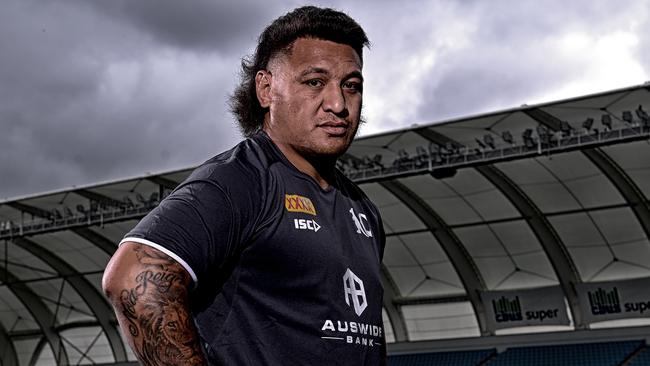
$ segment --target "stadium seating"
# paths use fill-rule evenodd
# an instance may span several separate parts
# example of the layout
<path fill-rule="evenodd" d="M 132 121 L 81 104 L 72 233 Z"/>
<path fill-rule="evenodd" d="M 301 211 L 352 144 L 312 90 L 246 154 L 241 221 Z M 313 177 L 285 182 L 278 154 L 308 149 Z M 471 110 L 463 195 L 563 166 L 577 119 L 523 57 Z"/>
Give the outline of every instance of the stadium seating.
<path fill-rule="evenodd" d="M 475 366 L 480 364 L 497 352 L 494 348 L 489 350 L 465 351 L 416 354 L 404 355 L 398 355 L 389 357 L 388 365 L 391 366 Z"/>
<path fill-rule="evenodd" d="M 630 359 L 629 363 L 626 364 L 626 366 L 645 366 L 650 365 L 650 347 L 645 347 L 641 350 L 635 355 Z"/>
<path fill-rule="evenodd" d="M 616 342 L 581 344 L 549 346 L 527 347 L 512 348 L 508 349 L 486 363 L 484 365 L 493 366 L 557 366 L 561 365 L 566 366 L 618 366 L 633 352 L 643 345 L 644 341 L 626 341 L 624 342 Z"/>

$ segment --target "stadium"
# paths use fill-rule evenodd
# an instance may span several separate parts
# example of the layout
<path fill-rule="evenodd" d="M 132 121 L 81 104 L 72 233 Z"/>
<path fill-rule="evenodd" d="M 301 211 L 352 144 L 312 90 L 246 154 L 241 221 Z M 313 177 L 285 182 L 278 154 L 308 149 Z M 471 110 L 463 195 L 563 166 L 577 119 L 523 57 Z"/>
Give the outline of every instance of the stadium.
<path fill-rule="evenodd" d="M 491 365 L 650 365 L 650 143 L 650 84 L 646 84 L 552 102 L 509 109 L 357 138 L 338 167 L 362 188 L 381 210 L 387 237 L 382 273 L 384 292 L 384 330 L 388 344 L 389 366 L 447 365 L 458 366 Z M 123 235 L 189 175 L 193 167 L 9 199 L 0 203 L 0 365 L 136 365 L 135 357 L 121 337 L 113 311 L 101 290 L 102 271 Z"/>

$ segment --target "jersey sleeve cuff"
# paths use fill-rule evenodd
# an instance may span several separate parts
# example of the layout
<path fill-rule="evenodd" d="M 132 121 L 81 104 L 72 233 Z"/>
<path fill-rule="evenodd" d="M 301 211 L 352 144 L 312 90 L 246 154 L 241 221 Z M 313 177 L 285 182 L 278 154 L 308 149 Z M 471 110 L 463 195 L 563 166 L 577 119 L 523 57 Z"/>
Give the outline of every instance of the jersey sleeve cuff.
<path fill-rule="evenodd" d="M 135 237 L 127 237 L 122 239 L 118 245 L 119 246 L 126 242 L 133 242 L 149 246 L 162 252 L 174 259 L 177 262 L 189 273 L 193 281 L 194 287 L 195 289 L 198 283 L 197 277 L 195 273 L 189 265 L 181 258 L 179 256 L 168 249 L 160 245 L 146 239 Z"/>

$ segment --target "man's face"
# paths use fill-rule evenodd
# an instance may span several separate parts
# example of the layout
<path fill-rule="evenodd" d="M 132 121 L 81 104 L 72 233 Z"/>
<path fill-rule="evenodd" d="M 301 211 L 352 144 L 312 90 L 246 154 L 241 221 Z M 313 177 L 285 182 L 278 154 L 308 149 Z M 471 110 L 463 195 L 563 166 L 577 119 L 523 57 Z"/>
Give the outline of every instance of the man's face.
<path fill-rule="evenodd" d="M 297 154 L 304 159 L 321 158 L 335 158 L 344 153 L 354 138 L 359 124 L 362 102 L 362 65 L 359 57 L 352 47 L 334 42 L 310 38 L 299 38 L 294 43 L 290 54 L 279 56 L 269 64 L 270 77 L 268 99 L 269 114 L 264 125 L 264 129 L 286 154 Z"/>

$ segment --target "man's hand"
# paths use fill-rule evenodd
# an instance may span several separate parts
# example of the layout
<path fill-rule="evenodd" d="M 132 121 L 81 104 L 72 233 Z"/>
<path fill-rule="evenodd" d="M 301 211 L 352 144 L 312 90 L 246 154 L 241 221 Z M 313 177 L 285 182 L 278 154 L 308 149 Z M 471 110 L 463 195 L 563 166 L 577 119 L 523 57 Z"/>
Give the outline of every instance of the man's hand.
<path fill-rule="evenodd" d="M 120 246 L 110 261 L 104 273 L 102 285 L 115 310 L 121 329 L 142 365 L 207 365 L 200 343 L 198 333 L 194 324 L 188 304 L 188 287 L 192 280 L 185 269 L 173 259 L 160 251 L 142 244 L 127 242 Z"/>

